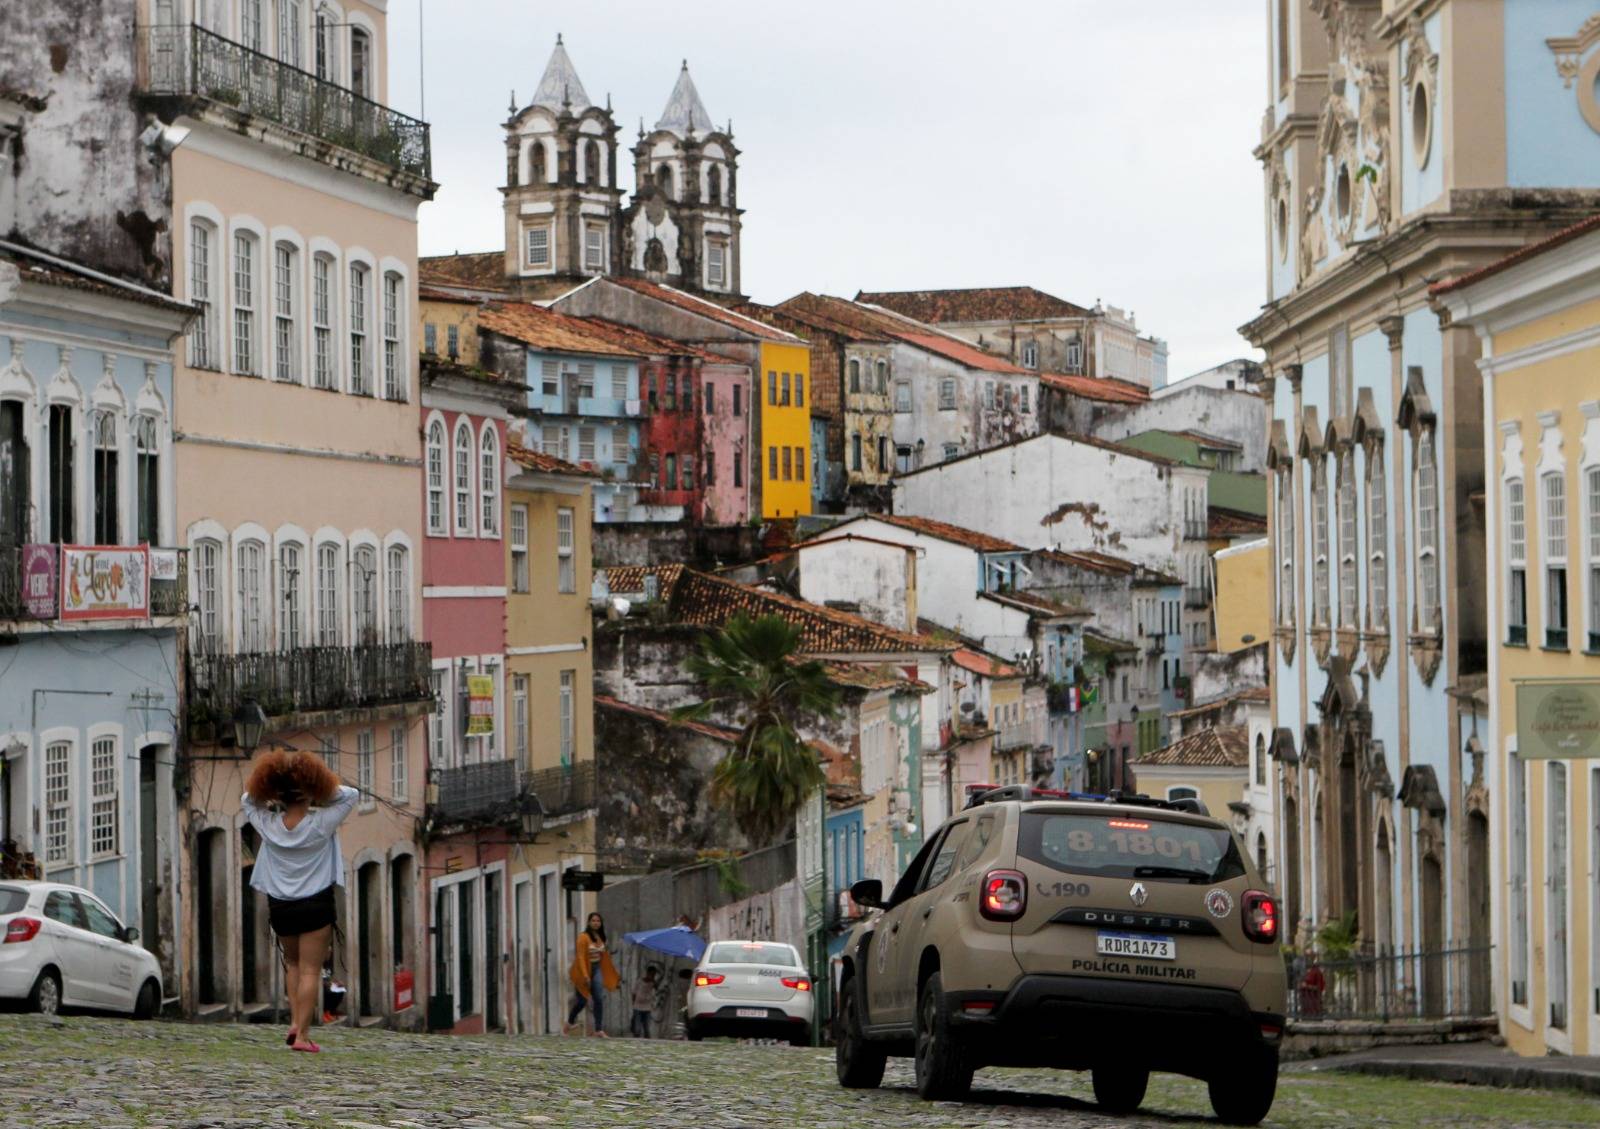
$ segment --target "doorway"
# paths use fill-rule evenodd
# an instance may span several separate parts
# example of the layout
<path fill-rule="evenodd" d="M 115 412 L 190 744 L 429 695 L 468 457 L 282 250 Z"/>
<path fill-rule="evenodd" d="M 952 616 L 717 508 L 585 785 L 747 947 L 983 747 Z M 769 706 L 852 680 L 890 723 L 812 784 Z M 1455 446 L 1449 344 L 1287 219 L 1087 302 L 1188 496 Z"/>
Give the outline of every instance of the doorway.
<path fill-rule="evenodd" d="M 1568 887 L 1569 883 L 1567 785 L 1566 765 L 1553 761 L 1548 767 L 1548 781 L 1546 813 L 1548 824 L 1548 883 L 1547 914 L 1548 928 L 1546 981 L 1548 986 L 1549 1027 L 1564 1031 L 1568 1029 Z"/>
<path fill-rule="evenodd" d="M 1393 880 L 1392 855 L 1388 820 L 1380 818 L 1378 822 L 1377 839 L 1375 854 L 1375 910 L 1370 935 L 1376 954 L 1381 955 L 1391 952 L 1393 945 Z"/>
<path fill-rule="evenodd" d="M 380 863 L 371 860 L 358 869 L 356 878 L 357 918 L 359 923 L 356 976 L 356 1013 L 363 1018 L 380 1017 L 383 1013 L 380 988 L 382 963 L 381 948 L 384 936 L 382 917 L 382 877 Z"/>
<path fill-rule="evenodd" d="M 141 943 L 147 951 L 157 952 L 159 932 L 159 903 L 161 870 L 158 846 L 158 795 L 156 775 L 158 749 L 154 746 L 145 746 L 139 753 L 139 801 L 138 870 L 140 882 L 140 921 Z"/>
<path fill-rule="evenodd" d="M 555 873 L 544 873 L 539 876 L 540 890 L 540 910 L 538 922 L 538 939 L 541 969 L 542 1032 L 546 1034 L 559 1034 L 560 983 L 558 922 L 561 909 L 559 884 Z"/>
<path fill-rule="evenodd" d="M 1491 945 L 1489 823 L 1486 813 L 1474 811 L 1468 814 L 1467 868 L 1467 915 L 1470 1007 L 1472 1015 L 1489 1015 L 1493 1013 L 1490 950 Z"/>
<path fill-rule="evenodd" d="M 1283 847 L 1284 855 L 1279 874 L 1279 883 L 1283 892 L 1287 936 L 1286 943 L 1293 943 L 1298 932 L 1300 919 L 1300 852 L 1297 802 L 1294 797 L 1286 795 L 1283 800 Z"/>
<path fill-rule="evenodd" d="M 250 881 L 260 844 L 258 834 L 252 826 L 246 825 L 240 831 L 240 860 L 239 895 L 241 912 L 242 976 L 240 1000 L 242 1004 L 262 1003 L 270 999 L 273 993 L 273 967 L 276 962 L 275 945 L 271 933 L 266 896 L 253 888 Z"/>
<path fill-rule="evenodd" d="M 203 1006 L 227 1003 L 228 928 L 225 918 L 228 902 L 226 882 L 227 841 L 221 828 L 203 830 L 197 838 L 195 856 L 196 967 L 198 1003 Z"/>
<path fill-rule="evenodd" d="M 502 896 L 503 872 L 497 870 L 485 872 L 483 905 L 484 969 L 484 985 L 485 999 L 484 1008 L 485 1030 L 497 1030 L 503 1026 L 501 1007 L 504 979 L 504 963 L 502 957 L 502 925 L 503 915 Z"/>
<path fill-rule="evenodd" d="M 514 924 L 513 928 L 516 1031 L 524 1034 L 533 1031 L 533 996 L 534 964 L 532 939 L 533 883 L 525 878 L 514 884 Z"/>
<path fill-rule="evenodd" d="M 1420 850 L 1421 900 L 1422 995 L 1424 1017 L 1438 1017 L 1445 1014 L 1445 975 L 1443 950 L 1443 894 L 1442 867 L 1437 855 L 1425 849 Z"/>

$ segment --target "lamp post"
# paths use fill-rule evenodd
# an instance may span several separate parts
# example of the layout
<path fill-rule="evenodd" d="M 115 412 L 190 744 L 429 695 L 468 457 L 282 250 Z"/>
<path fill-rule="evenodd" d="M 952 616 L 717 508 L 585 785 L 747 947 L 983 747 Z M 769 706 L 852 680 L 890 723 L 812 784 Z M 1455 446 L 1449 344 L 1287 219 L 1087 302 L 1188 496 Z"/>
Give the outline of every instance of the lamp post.
<path fill-rule="evenodd" d="M 252 755 L 260 743 L 265 730 L 267 719 L 263 709 L 254 698 L 246 696 L 237 706 L 232 718 L 232 723 L 236 746 L 247 756 Z"/>

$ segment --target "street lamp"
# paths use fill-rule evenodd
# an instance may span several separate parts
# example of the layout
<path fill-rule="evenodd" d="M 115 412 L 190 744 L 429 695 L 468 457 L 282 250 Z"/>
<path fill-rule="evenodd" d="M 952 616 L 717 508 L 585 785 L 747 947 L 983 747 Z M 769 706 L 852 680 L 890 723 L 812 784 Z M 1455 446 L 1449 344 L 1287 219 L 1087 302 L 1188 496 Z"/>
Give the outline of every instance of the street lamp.
<path fill-rule="evenodd" d="M 232 721 L 236 746 L 248 756 L 252 754 L 259 745 L 265 730 L 267 719 L 263 709 L 253 697 L 246 697 L 239 704 L 233 714 Z"/>

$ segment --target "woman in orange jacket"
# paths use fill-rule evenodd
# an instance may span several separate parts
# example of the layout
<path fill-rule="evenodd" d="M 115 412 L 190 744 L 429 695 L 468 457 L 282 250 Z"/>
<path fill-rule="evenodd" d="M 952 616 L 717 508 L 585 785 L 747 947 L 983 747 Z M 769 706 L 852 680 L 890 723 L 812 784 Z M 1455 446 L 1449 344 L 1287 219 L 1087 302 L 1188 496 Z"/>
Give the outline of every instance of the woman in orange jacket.
<path fill-rule="evenodd" d="M 578 1025 L 579 1016 L 586 1006 L 591 1006 L 593 1019 L 594 1035 L 606 1037 L 603 1027 L 603 999 L 605 991 L 615 991 L 620 985 L 620 977 L 610 955 L 602 916 L 596 912 L 588 915 L 585 929 L 577 937 L 575 958 L 570 970 L 570 977 L 575 990 L 565 1029 L 568 1034 Z"/>

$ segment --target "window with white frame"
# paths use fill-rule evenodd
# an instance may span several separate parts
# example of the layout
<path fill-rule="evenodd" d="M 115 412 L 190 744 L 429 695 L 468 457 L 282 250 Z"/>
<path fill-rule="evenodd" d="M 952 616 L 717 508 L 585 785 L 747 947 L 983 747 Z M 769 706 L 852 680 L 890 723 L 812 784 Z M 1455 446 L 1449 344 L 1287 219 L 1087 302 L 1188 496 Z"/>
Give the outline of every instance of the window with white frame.
<path fill-rule="evenodd" d="M 437 355 L 437 325 L 431 321 L 424 323 L 424 338 L 423 351 L 429 355 Z"/>
<path fill-rule="evenodd" d="M 541 452 L 546 455 L 565 458 L 566 436 L 565 429 L 557 425 L 547 424 L 540 429 Z"/>
<path fill-rule="evenodd" d="M 473 530 L 473 483 L 472 474 L 474 447 L 471 428 L 463 418 L 457 423 L 454 445 L 455 532 L 459 535 L 470 535 Z"/>
<path fill-rule="evenodd" d="M 446 535 L 445 502 L 445 465 L 446 431 L 442 420 L 435 419 L 428 426 L 426 446 L 427 505 L 427 522 L 429 535 L 442 536 Z"/>
<path fill-rule="evenodd" d="M 45 750 L 44 769 L 45 828 L 45 865 L 71 863 L 71 744 L 65 740 L 48 743 Z"/>
<path fill-rule="evenodd" d="M 625 402 L 628 398 L 628 375 L 627 366 L 620 364 L 609 365 L 611 386 L 611 395 L 614 400 Z M 708 382 L 708 390 L 710 386 Z"/>
<path fill-rule="evenodd" d="M 298 252 L 292 244 L 281 242 L 274 247 L 273 303 L 274 325 L 274 374 L 279 381 L 298 382 L 300 378 L 299 337 L 296 324 L 298 265 Z"/>
<path fill-rule="evenodd" d="M 460 351 L 460 327 L 452 324 L 447 326 L 447 354 L 450 360 L 458 360 Z"/>
<path fill-rule="evenodd" d="M 313 255 L 312 266 L 313 384 L 320 389 L 332 389 L 336 387 L 336 358 L 333 339 L 334 280 L 334 266 L 332 257 L 326 254 Z"/>
<path fill-rule="evenodd" d="M 407 548 L 402 545 L 392 545 L 386 552 L 387 627 L 388 639 L 390 643 L 403 643 L 410 639 L 409 609 L 410 605 L 409 556 Z"/>
<path fill-rule="evenodd" d="M 596 367 L 594 362 L 579 362 L 577 368 L 577 394 L 580 399 L 593 399 L 595 394 L 595 379 Z"/>
<path fill-rule="evenodd" d="M 378 642 L 378 598 L 379 584 L 377 551 L 371 544 L 355 547 L 351 555 L 350 586 L 353 635 L 352 642 L 356 645 L 370 645 Z"/>
<path fill-rule="evenodd" d="M 1312 626 L 1326 628 L 1329 623 L 1330 585 L 1329 538 L 1329 514 L 1325 461 L 1319 454 L 1310 465 L 1312 498 L 1313 604 Z"/>
<path fill-rule="evenodd" d="M 90 846 L 91 858 L 101 858 L 118 853 L 120 840 L 119 825 L 120 798 L 119 793 L 119 762 L 116 738 L 104 735 L 94 740 L 91 746 L 90 771 L 91 781 Z"/>
<path fill-rule="evenodd" d="M 572 593 L 576 591 L 575 567 L 575 542 L 574 509 L 560 506 L 557 510 L 557 547 L 558 593 Z"/>
<path fill-rule="evenodd" d="M 189 260 L 189 299 L 198 312 L 190 326 L 188 338 L 188 361 L 192 367 L 210 369 L 218 367 L 215 314 L 215 277 L 216 229 L 210 222 L 196 219 L 190 223 Z"/>
<path fill-rule="evenodd" d="M 529 675 L 515 674 L 513 678 L 512 724 L 513 730 L 513 750 L 517 765 L 528 767 L 529 743 Z"/>
<path fill-rule="evenodd" d="M 1594 466 L 1585 470 L 1583 478 L 1586 510 L 1585 535 L 1587 586 L 1587 634 L 1586 649 L 1592 653 L 1600 653 L 1600 466 Z"/>
<path fill-rule="evenodd" d="M 885 394 L 888 390 L 888 362 L 880 358 L 875 361 L 874 366 L 875 378 L 873 391 L 878 394 Z"/>
<path fill-rule="evenodd" d="M 615 425 L 612 430 L 612 462 L 617 465 L 625 465 L 631 462 L 632 458 L 631 446 L 628 425 Z"/>
<path fill-rule="evenodd" d="M 560 368 L 557 360 L 547 358 L 541 361 L 541 393 L 545 396 L 559 396 L 561 388 L 560 383 Z"/>
<path fill-rule="evenodd" d="M 117 413 L 102 408 L 91 413 L 91 427 L 93 442 L 92 491 L 94 543 L 100 545 L 115 545 L 120 543 L 119 524 L 120 445 L 117 424 Z"/>
<path fill-rule="evenodd" d="M 278 33 L 278 59 L 296 69 L 303 69 L 302 36 L 302 0 L 279 0 L 278 5 L 279 24 Z"/>
<path fill-rule="evenodd" d="M 390 727 L 391 798 L 397 803 L 406 803 L 409 798 L 409 767 L 407 759 L 407 730 L 402 723 Z"/>
<path fill-rule="evenodd" d="M 447 767 L 449 762 L 445 736 L 449 731 L 447 717 L 449 702 L 447 690 L 448 669 L 435 668 L 430 673 L 430 688 L 435 705 L 429 716 L 429 764 L 434 767 Z"/>
<path fill-rule="evenodd" d="M 1505 484 L 1507 589 L 1506 593 L 1507 643 L 1521 645 L 1527 643 L 1527 552 L 1525 482 L 1519 477 L 1506 480 Z"/>
<path fill-rule="evenodd" d="M 252 233 L 236 232 L 233 241 L 233 371 L 239 374 L 254 375 L 258 373 L 256 304 L 257 292 L 257 239 Z"/>
<path fill-rule="evenodd" d="M 350 390 L 354 395 L 373 396 L 368 335 L 370 269 L 363 264 L 357 263 L 351 266 L 349 274 L 349 346 L 351 373 Z"/>
<path fill-rule="evenodd" d="M 488 422 L 481 433 L 479 478 L 480 504 L 480 529 L 483 536 L 494 537 L 499 535 L 500 475 L 498 437 L 493 422 Z"/>
<path fill-rule="evenodd" d="M 1278 560 L 1278 621 L 1281 626 L 1290 627 L 1295 623 L 1295 590 L 1294 573 L 1295 515 L 1296 509 L 1291 470 L 1286 466 L 1279 469 L 1274 477 L 1277 491 L 1277 523 L 1274 531 Z"/>
<path fill-rule="evenodd" d="M 362 730 L 357 733 L 356 759 L 357 777 L 357 787 L 360 793 L 359 808 L 370 809 L 375 805 L 374 793 L 375 781 L 375 744 L 373 730 Z"/>
<path fill-rule="evenodd" d="M 511 590 L 516 593 L 527 593 L 529 588 L 528 529 L 528 508 L 526 504 L 513 503 L 510 508 L 510 528 Z"/>
<path fill-rule="evenodd" d="M 709 285 L 720 287 L 727 285 L 726 270 L 726 261 L 727 245 L 725 241 L 718 239 L 708 239 L 707 244 L 707 279 Z"/>
<path fill-rule="evenodd" d="M 911 384 L 907 381 L 901 380 L 896 382 L 894 390 L 894 411 L 898 413 L 909 413 L 912 409 Z"/>
<path fill-rule="evenodd" d="M 1022 365 L 1030 369 L 1038 367 L 1038 347 L 1036 342 L 1030 340 L 1024 343 L 1021 351 Z"/>
<path fill-rule="evenodd" d="M 239 652 L 244 653 L 256 653 L 267 650 L 267 625 L 265 613 L 266 569 L 266 548 L 262 540 L 248 539 L 241 542 L 238 548 L 237 581 L 239 627 Z"/>
<path fill-rule="evenodd" d="M 301 603 L 301 592 L 303 548 L 298 542 L 285 541 L 278 548 L 277 625 L 279 647 L 286 650 L 298 648 L 304 644 L 303 613 Z"/>
<path fill-rule="evenodd" d="M 574 709 L 575 681 L 575 670 L 562 670 L 559 675 L 559 748 L 560 764 L 564 767 L 572 765 L 575 743 L 575 713 Z"/>
<path fill-rule="evenodd" d="M 1560 470 L 1540 475 L 1545 601 L 1545 647 L 1555 649 L 1566 649 L 1568 645 L 1567 539 L 1565 479 Z"/>
<path fill-rule="evenodd" d="M 324 542 L 317 547 L 316 582 L 317 645 L 322 646 L 339 646 L 341 641 L 340 616 L 340 596 L 341 550 L 335 542 Z"/>
<path fill-rule="evenodd" d="M 525 233 L 526 249 L 526 265 L 530 267 L 546 267 L 550 265 L 550 229 L 546 226 L 538 226 L 527 229 Z"/>
<path fill-rule="evenodd" d="M 1382 440 L 1372 440 L 1366 448 L 1367 543 L 1368 565 L 1367 582 L 1368 622 L 1374 631 L 1382 631 L 1388 627 L 1387 499 Z"/>
<path fill-rule="evenodd" d="M 240 0 L 240 41 L 244 47 L 256 52 L 263 52 L 266 44 L 262 9 L 266 0 Z"/>
<path fill-rule="evenodd" d="M 360 28 L 352 28 L 350 34 L 350 90 L 362 98 L 370 99 L 373 95 L 373 74 L 374 70 L 371 38 L 368 32 Z"/>
<path fill-rule="evenodd" d="M 1338 485 L 1337 508 L 1339 547 L 1339 627 L 1355 631 L 1360 625 L 1358 603 L 1357 495 L 1353 451 L 1347 448 L 1338 455 Z"/>
<path fill-rule="evenodd" d="M 605 263 L 605 229 L 597 224 L 588 224 L 585 229 L 585 268 L 591 270 L 603 270 Z"/>
<path fill-rule="evenodd" d="M 1418 592 L 1418 628 L 1425 632 L 1434 631 L 1439 621 L 1439 604 L 1438 485 L 1432 428 L 1423 428 L 1415 442 L 1416 466 L 1415 470 Z"/>
<path fill-rule="evenodd" d="M 219 586 L 225 573 L 221 563 L 222 547 L 219 541 L 207 538 L 196 541 L 194 548 L 199 651 L 204 654 L 219 654 L 222 648 L 222 624 Z"/>
<path fill-rule="evenodd" d="M 400 328 L 404 314 L 402 279 L 398 273 L 392 271 L 384 273 L 383 328 L 384 398 L 393 401 L 404 401 L 407 397 L 406 364 L 400 350 Z"/>
<path fill-rule="evenodd" d="M 591 464 L 595 461 L 596 449 L 596 427 L 583 425 L 578 428 L 578 459 L 580 463 Z"/>

